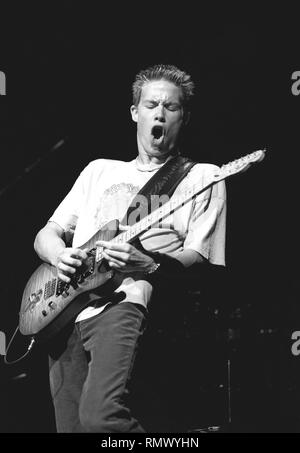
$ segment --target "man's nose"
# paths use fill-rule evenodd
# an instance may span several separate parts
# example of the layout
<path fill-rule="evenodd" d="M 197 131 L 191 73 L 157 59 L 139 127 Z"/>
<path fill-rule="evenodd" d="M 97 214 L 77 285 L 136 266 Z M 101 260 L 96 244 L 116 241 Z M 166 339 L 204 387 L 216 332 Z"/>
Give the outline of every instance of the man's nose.
<path fill-rule="evenodd" d="M 158 106 L 157 107 L 155 113 L 155 119 L 156 121 L 165 122 L 165 115 L 164 106 L 160 105 Z"/>

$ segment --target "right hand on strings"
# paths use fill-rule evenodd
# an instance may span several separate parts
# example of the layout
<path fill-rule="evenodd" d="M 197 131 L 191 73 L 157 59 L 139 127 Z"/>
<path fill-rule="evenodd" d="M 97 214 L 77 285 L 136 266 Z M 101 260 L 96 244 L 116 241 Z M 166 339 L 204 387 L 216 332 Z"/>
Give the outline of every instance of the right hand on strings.
<path fill-rule="evenodd" d="M 83 249 L 78 248 L 66 247 L 58 254 L 55 265 L 57 269 L 58 274 L 58 278 L 67 283 L 71 282 L 71 276 L 76 273 L 77 268 L 81 266 L 84 260 L 88 257 L 87 253 L 88 249 Z"/>

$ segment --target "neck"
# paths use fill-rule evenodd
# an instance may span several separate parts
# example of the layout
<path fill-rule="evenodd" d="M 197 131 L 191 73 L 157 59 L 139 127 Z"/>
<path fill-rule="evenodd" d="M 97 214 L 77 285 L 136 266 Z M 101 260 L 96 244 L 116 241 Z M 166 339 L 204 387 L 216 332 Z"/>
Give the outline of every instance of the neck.
<path fill-rule="evenodd" d="M 143 152 L 139 152 L 139 153 L 136 159 L 138 163 L 142 164 L 143 165 L 150 164 L 157 165 L 162 164 L 166 162 L 174 156 L 179 154 L 178 150 L 177 152 L 174 152 L 167 154 L 159 156 L 153 156 Z"/>

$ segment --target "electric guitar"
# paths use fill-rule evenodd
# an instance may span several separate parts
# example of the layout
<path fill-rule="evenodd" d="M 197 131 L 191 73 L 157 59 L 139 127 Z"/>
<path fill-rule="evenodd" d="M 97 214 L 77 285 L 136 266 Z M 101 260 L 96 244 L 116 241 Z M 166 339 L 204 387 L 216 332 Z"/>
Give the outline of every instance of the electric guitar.
<path fill-rule="evenodd" d="M 189 189 L 179 197 L 173 197 L 167 202 L 123 232 L 119 234 L 118 220 L 114 220 L 108 223 L 95 234 L 90 240 L 79 248 L 88 250 L 88 257 L 72 277 L 70 284 L 58 279 L 56 267 L 46 263 L 41 264 L 32 275 L 28 281 L 23 293 L 19 317 L 19 330 L 24 335 L 38 335 L 47 339 L 57 333 L 86 306 L 90 303 L 89 297 L 84 297 L 84 293 L 105 285 L 113 276 L 113 271 L 109 269 L 102 255 L 102 247 L 96 246 L 96 241 L 103 240 L 117 243 L 132 242 L 157 222 L 168 216 L 172 212 L 178 209 L 214 184 L 226 178 L 247 170 L 252 164 L 260 161 L 264 158 L 265 150 L 258 150 L 226 164 L 219 168 L 204 187 L 196 185 Z M 108 296 L 103 295 L 103 303 Z"/>

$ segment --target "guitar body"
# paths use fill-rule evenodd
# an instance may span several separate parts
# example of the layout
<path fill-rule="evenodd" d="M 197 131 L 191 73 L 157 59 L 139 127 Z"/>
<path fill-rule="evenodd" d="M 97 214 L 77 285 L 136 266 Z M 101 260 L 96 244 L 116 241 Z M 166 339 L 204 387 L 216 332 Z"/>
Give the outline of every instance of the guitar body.
<path fill-rule="evenodd" d="M 96 264 L 95 247 L 96 241 L 101 240 L 109 241 L 115 237 L 118 231 L 118 220 L 113 220 L 107 224 L 101 229 L 86 243 L 79 248 L 90 250 L 87 262 L 84 269 L 78 268 L 81 272 L 81 276 L 78 275 L 74 282 L 69 285 L 65 285 L 62 281 L 58 280 L 56 267 L 46 263 L 44 263 L 37 268 L 28 281 L 23 293 L 19 317 L 19 326 L 20 332 L 24 335 L 33 335 L 40 333 L 40 337 L 48 337 L 57 332 L 80 312 L 84 307 L 90 303 L 90 299 L 85 293 L 103 285 L 108 281 L 112 279 L 112 272 L 106 265 L 104 260 L 100 260 Z M 105 303 L 107 296 L 103 295 L 103 303 Z"/>

